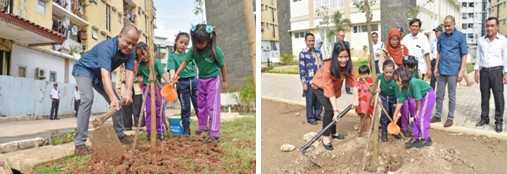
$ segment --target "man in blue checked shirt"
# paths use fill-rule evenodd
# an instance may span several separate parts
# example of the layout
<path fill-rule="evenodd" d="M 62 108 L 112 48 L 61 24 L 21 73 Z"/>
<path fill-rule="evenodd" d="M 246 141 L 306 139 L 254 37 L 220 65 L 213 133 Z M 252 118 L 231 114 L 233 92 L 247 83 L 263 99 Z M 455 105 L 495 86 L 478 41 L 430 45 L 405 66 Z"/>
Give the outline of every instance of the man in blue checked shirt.
<path fill-rule="evenodd" d="M 303 94 L 306 99 L 306 112 L 307 122 L 313 125 L 317 124 L 317 120 L 321 120 L 320 116 L 322 109 L 321 105 L 318 101 L 316 96 L 313 95 L 310 89 L 310 83 L 312 80 L 314 75 L 319 67 L 320 63 L 318 62 L 322 62 L 322 55 L 320 51 L 315 49 L 315 36 L 311 33 L 307 33 L 305 36 L 305 42 L 307 47 L 300 52 L 299 57 L 299 67 L 300 77 L 303 87 Z"/>
<path fill-rule="evenodd" d="M 453 121 L 456 103 L 456 90 L 457 82 L 462 81 L 466 67 L 466 56 L 468 53 L 468 48 L 465 36 L 462 32 L 455 30 L 455 20 L 453 16 L 446 16 L 444 19 L 444 28 L 445 32 L 440 35 L 437 42 L 437 57 L 436 66 L 434 74 L 437 79 L 437 94 L 436 111 L 434 116 L 431 121 L 432 123 L 441 121 L 441 117 L 443 102 L 445 94 L 445 88 L 448 84 L 448 91 L 449 103 L 448 116 L 446 122 L 444 123 L 444 127 L 449 127 L 453 125 Z"/>
<path fill-rule="evenodd" d="M 91 113 L 91 108 L 93 104 L 94 93 L 93 89 L 103 96 L 110 105 L 111 108 L 117 111 L 113 116 L 113 125 L 117 135 L 122 143 L 127 144 L 131 142 L 124 133 L 123 112 L 120 105 L 129 105 L 132 101 L 132 91 L 134 76 L 133 72 L 135 57 L 135 50 L 139 37 L 139 31 L 133 24 L 127 24 L 122 29 L 119 35 L 111 39 L 106 40 L 99 43 L 89 51 L 83 54 L 82 58 L 77 61 L 73 68 L 72 74 L 74 77 L 80 90 L 80 95 L 81 101 L 77 115 L 77 132 L 75 138 L 75 155 L 84 155 L 90 153 L 85 144 L 87 139 L 89 120 Z M 125 82 L 127 89 L 122 92 L 122 99 L 120 104 L 120 99 L 113 89 L 111 77 L 111 72 L 122 64 L 126 67 L 126 77 Z"/>

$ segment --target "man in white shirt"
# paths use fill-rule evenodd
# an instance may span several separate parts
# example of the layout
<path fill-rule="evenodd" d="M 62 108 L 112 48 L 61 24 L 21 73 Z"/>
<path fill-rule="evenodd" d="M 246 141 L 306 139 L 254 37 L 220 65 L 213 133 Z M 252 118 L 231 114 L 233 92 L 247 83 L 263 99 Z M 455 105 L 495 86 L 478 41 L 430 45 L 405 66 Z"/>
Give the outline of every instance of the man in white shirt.
<path fill-rule="evenodd" d="M 55 120 L 59 119 L 57 117 L 59 102 L 59 91 L 57 87 L 57 83 L 54 83 L 53 88 L 51 91 L 50 98 L 51 96 L 52 102 L 51 109 L 49 119 L 51 120 Z"/>
<path fill-rule="evenodd" d="M 436 62 L 437 54 L 438 56 L 437 48 L 437 44 L 438 38 L 442 32 L 443 30 L 441 25 L 438 25 L 437 27 L 433 29 L 434 35 L 434 36 L 431 40 L 431 72 L 434 72 Z M 434 89 L 435 89 L 436 83 L 436 77 L 434 76 L 431 77 L 430 86 Z"/>
<path fill-rule="evenodd" d="M 419 71 L 422 75 L 421 74 L 421 79 L 423 79 L 431 77 L 431 72 L 430 51 L 430 47 L 428 38 L 424 34 L 420 32 L 420 28 L 423 23 L 417 18 L 413 18 L 409 23 L 410 30 L 410 34 L 405 35 L 402 40 L 401 44 L 406 46 L 409 51 L 409 55 L 416 57 L 418 62 L 418 67 Z"/>
<path fill-rule="evenodd" d="M 75 117 L 77 117 L 77 115 L 79 108 L 80 103 L 81 99 L 80 101 L 80 96 L 78 86 L 75 86 L 74 97 L 73 96 L 74 104 Z"/>
<path fill-rule="evenodd" d="M 379 42 L 378 39 L 378 34 L 377 32 L 373 32 L 371 33 L 373 44 L 374 60 L 375 62 L 376 74 L 382 73 L 383 72 L 382 69 L 383 60 L 381 60 L 383 49 L 384 49 L 383 42 Z"/>
<path fill-rule="evenodd" d="M 489 17 L 485 23 L 486 31 L 487 35 L 479 38 L 478 42 L 476 63 L 474 68 L 475 70 L 475 81 L 480 83 L 481 97 L 481 119 L 475 126 L 481 126 L 489 124 L 489 108 L 490 90 L 492 90 L 495 104 L 495 131 L 499 133 L 503 131 L 504 96 L 504 84 L 507 83 L 507 39 L 497 31 L 499 22 L 496 17 Z"/>

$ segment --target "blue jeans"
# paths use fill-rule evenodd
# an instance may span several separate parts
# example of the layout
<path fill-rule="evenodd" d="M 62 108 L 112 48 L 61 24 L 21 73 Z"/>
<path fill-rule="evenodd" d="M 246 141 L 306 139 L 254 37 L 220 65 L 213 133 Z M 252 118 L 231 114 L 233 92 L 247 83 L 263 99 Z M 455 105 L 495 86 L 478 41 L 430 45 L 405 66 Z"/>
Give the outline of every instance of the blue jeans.
<path fill-rule="evenodd" d="M 321 120 L 321 118 L 320 116 L 322 111 L 322 107 L 316 96 L 311 92 L 313 91 L 309 89 L 305 91 L 306 107 L 306 113 L 307 121 L 312 121 Z M 310 86 L 312 85 L 308 84 L 307 83 L 308 88 L 312 88 Z"/>
<path fill-rule="evenodd" d="M 391 116 L 393 116 L 395 108 L 396 101 L 396 97 L 392 96 L 384 96 L 380 95 L 381 100 L 382 104 L 386 111 L 389 115 L 389 117 L 394 118 Z M 384 111 L 381 111 L 381 121 L 380 119 L 381 128 L 385 131 L 390 121 Z"/>
<path fill-rule="evenodd" d="M 178 80 L 177 87 L 178 98 L 180 102 L 181 106 L 181 115 L 182 125 L 184 129 L 184 134 L 186 135 L 190 135 L 190 128 L 191 102 L 196 114 L 198 113 L 197 108 L 197 81 L 196 79 L 192 77 L 193 78 L 185 78 Z"/>

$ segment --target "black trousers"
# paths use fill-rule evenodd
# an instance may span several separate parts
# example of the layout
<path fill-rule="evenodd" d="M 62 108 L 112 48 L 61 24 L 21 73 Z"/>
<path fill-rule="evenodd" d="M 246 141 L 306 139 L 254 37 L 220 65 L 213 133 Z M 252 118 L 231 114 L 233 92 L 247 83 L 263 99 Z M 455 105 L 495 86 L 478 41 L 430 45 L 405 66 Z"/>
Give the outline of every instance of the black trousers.
<path fill-rule="evenodd" d="M 311 88 L 313 93 L 317 98 L 317 99 L 324 109 L 323 121 L 322 128 L 324 128 L 328 125 L 333 121 L 333 117 L 334 111 L 331 103 L 329 98 L 325 96 L 322 89 L 315 89 Z M 336 133 L 336 124 L 333 124 L 330 128 L 323 133 L 323 136 L 328 136 L 332 135 Z"/>
<path fill-rule="evenodd" d="M 50 115 L 49 119 L 52 120 L 57 119 L 58 111 L 59 103 L 59 99 L 52 99 L 52 104 L 51 108 Z"/>
<path fill-rule="evenodd" d="M 379 64 L 379 60 L 376 60 L 374 61 L 375 63 L 376 72 L 374 73 L 379 74 L 380 73 Z"/>
<path fill-rule="evenodd" d="M 78 109 L 79 111 L 80 100 L 75 100 L 74 103 L 74 107 L 75 115 L 77 118 Z"/>
<path fill-rule="evenodd" d="M 433 74 L 431 78 L 430 85 L 433 89 L 434 90 L 435 90 L 436 82 L 437 78 L 436 80 L 435 74 L 434 76 Z M 435 72 L 436 59 L 432 59 L 434 60 L 431 60 L 431 68 L 432 74 Z"/>
<path fill-rule="evenodd" d="M 139 125 L 139 123 L 138 123 L 141 111 L 143 96 L 144 95 L 140 94 L 138 95 L 134 95 L 133 100 L 133 105 L 132 105 L 134 121 L 134 126 L 145 126 L 143 125 Z M 143 121 L 144 119 L 140 120 Z"/>
<path fill-rule="evenodd" d="M 485 68 L 480 69 L 480 80 L 481 102 L 481 108 L 482 110 L 481 115 L 481 119 L 489 122 L 489 107 L 490 91 L 492 91 L 494 99 L 495 107 L 495 124 L 503 124 L 504 102 L 504 98 L 503 69 L 502 65 L 497 67 Z"/>

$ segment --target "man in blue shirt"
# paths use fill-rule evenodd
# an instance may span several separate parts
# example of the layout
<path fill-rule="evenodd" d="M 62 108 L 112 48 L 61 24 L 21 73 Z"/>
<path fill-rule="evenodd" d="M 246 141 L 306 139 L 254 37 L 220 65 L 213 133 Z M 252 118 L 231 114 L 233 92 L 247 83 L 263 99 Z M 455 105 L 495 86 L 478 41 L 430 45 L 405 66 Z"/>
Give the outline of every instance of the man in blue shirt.
<path fill-rule="evenodd" d="M 123 121 L 123 117 L 120 105 L 129 105 L 132 101 L 132 89 L 134 77 L 133 71 L 135 58 L 135 47 L 139 38 L 139 31 L 133 24 L 127 24 L 122 29 L 119 35 L 111 39 L 106 40 L 99 43 L 89 51 L 83 54 L 82 58 L 77 61 L 73 68 L 72 74 L 76 80 L 80 93 L 81 102 L 79 106 L 79 110 L 77 114 L 77 132 L 75 138 L 75 153 L 78 155 L 83 155 L 90 152 L 85 145 L 88 133 L 89 118 L 91 114 L 91 107 L 93 103 L 94 94 L 93 89 L 102 95 L 110 105 L 111 108 L 117 111 L 113 116 L 113 125 L 118 136 L 121 142 L 127 144 L 131 142 L 124 133 Z M 122 91 L 122 100 L 120 104 L 120 99 L 113 89 L 111 77 L 111 72 L 124 63 L 126 69 L 125 73 L 126 75 L 125 82 L 127 89 Z"/>
<path fill-rule="evenodd" d="M 444 26 L 445 32 L 440 35 L 437 42 L 437 52 L 438 52 L 435 71 L 434 74 L 438 78 L 436 112 L 431 122 L 441 122 L 441 116 L 446 84 L 448 85 L 449 106 L 447 119 L 443 127 L 448 127 L 452 126 L 456 103 L 456 90 L 457 82 L 462 80 L 466 69 L 466 56 L 468 52 L 468 48 L 465 36 L 462 32 L 455 30 L 455 19 L 451 16 L 446 16 L 444 20 Z"/>
<path fill-rule="evenodd" d="M 300 52 L 299 57 L 299 67 L 300 77 L 303 87 L 303 94 L 306 99 L 306 112 L 307 122 L 313 125 L 317 124 L 316 121 L 320 120 L 320 116 L 322 108 L 319 103 L 316 96 L 312 94 L 312 92 L 310 89 L 310 84 L 313 79 L 313 77 L 316 72 L 318 68 L 317 62 L 322 62 L 322 56 L 321 52 L 315 49 L 315 36 L 311 33 L 307 33 L 305 36 L 305 42 L 307 47 Z"/>

